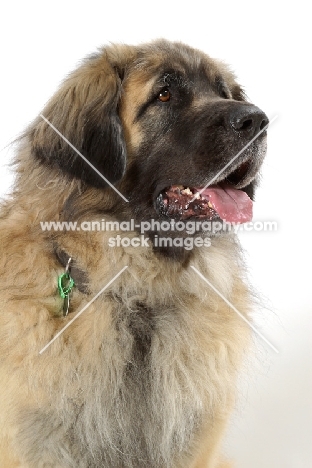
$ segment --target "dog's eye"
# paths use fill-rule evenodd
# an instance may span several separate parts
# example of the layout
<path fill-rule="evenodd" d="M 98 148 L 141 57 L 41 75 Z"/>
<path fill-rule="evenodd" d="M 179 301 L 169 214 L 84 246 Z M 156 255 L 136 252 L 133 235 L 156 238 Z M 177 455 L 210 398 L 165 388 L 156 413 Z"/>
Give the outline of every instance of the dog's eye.
<path fill-rule="evenodd" d="M 162 102 L 168 102 L 170 100 L 171 96 L 170 92 L 168 88 L 164 88 L 158 95 L 158 100 Z"/>

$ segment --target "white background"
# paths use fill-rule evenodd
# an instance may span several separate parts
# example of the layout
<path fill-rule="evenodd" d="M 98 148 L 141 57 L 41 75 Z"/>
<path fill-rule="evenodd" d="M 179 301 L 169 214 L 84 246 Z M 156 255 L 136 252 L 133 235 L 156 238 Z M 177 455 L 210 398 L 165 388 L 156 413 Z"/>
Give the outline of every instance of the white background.
<path fill-rule="evenodd" d="M 255 336 L 255 354 L 249 358 L 240 390 L 240 399 L 225 442 L 226 453 L 237 460 L 237 468 L 307 468 L 312 466 L 311 407 L 311 259 L 311 210 L 309 201 L 311 181 L 311 138 L 312 129 L 311 106 L 311 34 L 307 2 L 240 1 L 202 2 L 194 0 L 186 4 L 179 1 L 160 2 L 126 1 L 90 1 L 84 2 L 64 1 L 44 2 L 12 0 L 1 9 L 1 33 L 0 193 L 6 193 L 13 179 L 7 167 L 14 151 L 8 145 L 38 113 L 63 78 L 85 55 L 110 42 L 138 43 L 159 37 L 183 41 L 231 64 L 251 100 L 265 111 L 271 119 L 277 115 L 268 132 L 268 154 L 263 170 L 263 178 L 255 206 L 255 219 L 278 221 L 278 231 L 274 233 L 245 233 L 241 235 L 252 280 L 266 306 L 255 310 L 255 321 L 259 330 L 280 350 L 278 355 Z"/>

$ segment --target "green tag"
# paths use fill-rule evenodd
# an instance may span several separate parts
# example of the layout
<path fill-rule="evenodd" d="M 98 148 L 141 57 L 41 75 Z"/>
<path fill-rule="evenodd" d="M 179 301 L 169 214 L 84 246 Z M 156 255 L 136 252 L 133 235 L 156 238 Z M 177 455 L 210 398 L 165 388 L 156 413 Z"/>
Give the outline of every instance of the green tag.
<path fill-rule="evenodd" d="M 58 288 L 61 298 L 65 299 L 70 293 L 75 284 L 73 278 L 71 277 L 69 273 L 62 273 L 58 278 Z"/>

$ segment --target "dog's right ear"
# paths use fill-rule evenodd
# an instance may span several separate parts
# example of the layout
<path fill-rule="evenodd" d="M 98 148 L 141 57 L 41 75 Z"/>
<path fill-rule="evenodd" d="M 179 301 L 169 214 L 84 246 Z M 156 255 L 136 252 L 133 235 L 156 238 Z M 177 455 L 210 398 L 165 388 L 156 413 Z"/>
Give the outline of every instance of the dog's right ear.
<path fill-rule="evenodd" d="M 121 179 L 125 171 L 126 163 L 126 148 L 121 121 L 118 115 L 118 105 L 121 92 L 121 85 L 122 65 L 112 64 L 105 49 L 100 54 L 88 59 L 75 71 L 69 76 L 49 102 L 30 130 L 30 136 L 33 155 L 44 163 L 58 168 L 68 174 L 82 180 L 88 184 L 98 187 L 106 186 L 105 178 L 112 184 Z"/>

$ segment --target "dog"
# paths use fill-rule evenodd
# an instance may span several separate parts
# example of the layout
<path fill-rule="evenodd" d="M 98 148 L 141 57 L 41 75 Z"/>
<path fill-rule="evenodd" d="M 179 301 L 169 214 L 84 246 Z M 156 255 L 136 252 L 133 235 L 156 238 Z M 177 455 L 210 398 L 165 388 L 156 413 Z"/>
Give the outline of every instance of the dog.
<path fill-rule="evenodd" d="M 110 45 L 89 56 L 67 78 L 33 123 L 23 132 L 15 157 L 16 177 L 12 195 L 2 202 L 0 228 L 1 262 L 1 296 L 0 333 L 1 367 L 0 466 L 4 468 L 218 468 L 229 466 L 220 453 L 222 438 L 235 401 L 235 386 L 241 363 L 250 343 L 249 321 L 253 303 L 239 243 L 229 225 L 249 221 L 260 168 L 266 152 L 266 128 L 269 120 L 260 109 L 247 101 L 244 91 L 226 64 L 182 43 L 157 40 L 143 45 Z M 222 232 L 207 228 L 207 223 L 227 226 Z M 230 303 L 245 317 L 246 322 L 234 311 Z"/>

